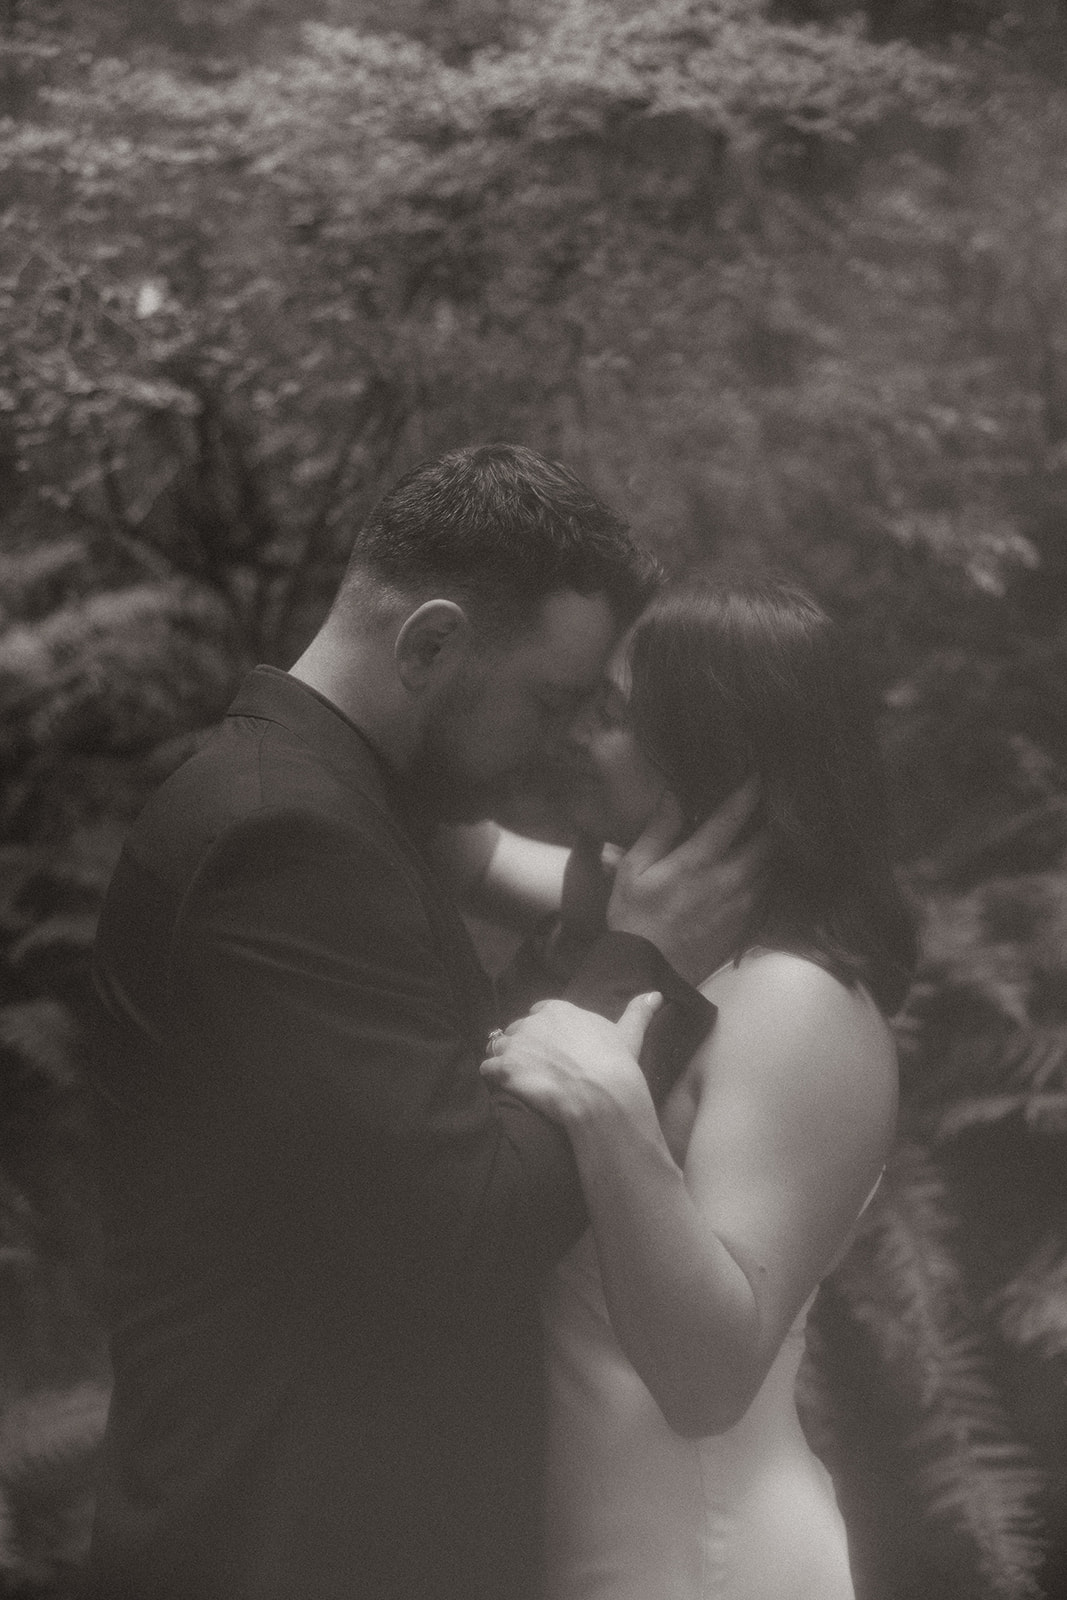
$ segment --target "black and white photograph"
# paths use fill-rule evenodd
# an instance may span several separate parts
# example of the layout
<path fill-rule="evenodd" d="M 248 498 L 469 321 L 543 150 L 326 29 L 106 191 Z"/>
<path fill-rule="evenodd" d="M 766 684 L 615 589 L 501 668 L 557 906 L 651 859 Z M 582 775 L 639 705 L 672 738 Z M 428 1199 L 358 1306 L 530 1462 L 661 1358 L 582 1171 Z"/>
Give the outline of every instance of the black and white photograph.
<path fill-rule="evenodd" d="M 0 0 L 0 1600 L 1067 1600 L 1067 11 L 1058 0 Z"/>

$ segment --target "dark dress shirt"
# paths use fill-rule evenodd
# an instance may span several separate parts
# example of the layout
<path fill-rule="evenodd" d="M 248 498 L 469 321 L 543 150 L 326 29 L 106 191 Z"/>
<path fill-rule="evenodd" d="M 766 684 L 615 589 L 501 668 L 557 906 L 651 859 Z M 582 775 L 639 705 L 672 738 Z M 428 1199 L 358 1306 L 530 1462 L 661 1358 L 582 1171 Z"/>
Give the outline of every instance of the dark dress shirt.
<path fill-rule="evenodd" d="M 477 1070 L 494 1016 L 492 995 L 457 910 L 436 880 L 389 772 L 356 728 L 335 707 L 288 674 L 262 667 L 250 674 L 220 730 L 156 794 L 131 832 L 108 893 L 97 940 L 94 1082 L 106 1255 L 105 1295 L 114 1377 L 90 1567 L 90 1593 L 104 1600 L 523 1600 L 537 1592 L 543 1414 L 537 1278 L 584 1226 L 583 1203 L 568 1143 L 559 1129 L 517 1101 L 489 1094 Z M 610 935 L 595 952 L 573 995 L 613 1016 L 631 993 L 663 987 L 706 1028 L 707 1015 L 650 944 Z"/>

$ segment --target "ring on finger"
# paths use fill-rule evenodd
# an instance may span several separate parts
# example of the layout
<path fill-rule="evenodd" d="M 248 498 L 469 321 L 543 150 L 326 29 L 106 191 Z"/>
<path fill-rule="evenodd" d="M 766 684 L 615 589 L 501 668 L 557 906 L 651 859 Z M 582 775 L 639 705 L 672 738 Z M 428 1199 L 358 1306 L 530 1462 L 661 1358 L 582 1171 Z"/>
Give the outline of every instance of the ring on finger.
<path fill-rule="evenodd" d="M 499 1028 L 495 1028 L 490 1032 L 487 1042 L 487 1049 L 489 1054 L 494 1055 L 498 1053 L 499 1042 L 504 1038 L 503 1030 Z"/>

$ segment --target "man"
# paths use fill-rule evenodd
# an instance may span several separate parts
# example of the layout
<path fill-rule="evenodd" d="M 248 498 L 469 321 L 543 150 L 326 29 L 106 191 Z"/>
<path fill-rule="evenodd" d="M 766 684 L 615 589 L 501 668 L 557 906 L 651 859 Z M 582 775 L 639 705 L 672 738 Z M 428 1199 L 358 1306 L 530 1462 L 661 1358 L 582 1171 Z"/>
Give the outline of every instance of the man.
<path fill-rule="evenodd" d="M 515 1600 L 536 1593 L 541 1425 L 537 1277 L 584 1225 L 581 1195 L 566 1140 L 533 1112 L 488 1092 L 477 1071 L 494 1018 L 491 996 L 458 913 L 431 868 L 428 848 L 437 824 L 485 817 L 515 782 L 550 758 L 617 635 L 649 595 L 655 572 L 615 518 L 570 474 L 514 446 L 459 451 L 408 473 L 370 514 L 329 617 L 290 673 L 256 668 L 212 741 L 165 784 L 134 827 L 110 889 L 98 934 L 96 1080 L 114 1394 L 105 1447 L 91 1569 L 99 1600 Z M 646 989 L 700 1004 L 663 958 L 684 966 L 695 939 L 704 972 L 716 964 L 705 901 L 738 873 L 650 859 L 625 863 L 606 935 L 570 994 L 605 1010 Z"/>

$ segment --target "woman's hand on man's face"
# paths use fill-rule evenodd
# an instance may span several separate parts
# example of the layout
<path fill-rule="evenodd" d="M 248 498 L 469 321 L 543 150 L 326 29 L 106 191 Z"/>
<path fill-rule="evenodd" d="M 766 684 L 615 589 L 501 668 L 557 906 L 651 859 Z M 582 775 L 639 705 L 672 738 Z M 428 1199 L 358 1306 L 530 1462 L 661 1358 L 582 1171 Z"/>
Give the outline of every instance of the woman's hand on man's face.
<path fill-rule="evenodd" d="M 642 994 L 631 1000 L 617 1024 L 560 999 L 537 1002 L 530 1014 L 490 1037 L 490 1052 L 479 1068 L 486 1081 L 494 1087 L 515 1095 L 551 1119 L 566 1124 L 595 1113 L 606 1096 L 624 1107 L 652 1104 L 637 1060 L 648 1024 L 663 1000 L 659 994 Z"/>

